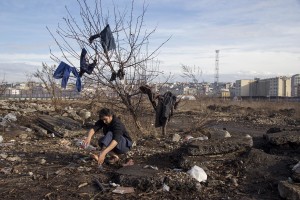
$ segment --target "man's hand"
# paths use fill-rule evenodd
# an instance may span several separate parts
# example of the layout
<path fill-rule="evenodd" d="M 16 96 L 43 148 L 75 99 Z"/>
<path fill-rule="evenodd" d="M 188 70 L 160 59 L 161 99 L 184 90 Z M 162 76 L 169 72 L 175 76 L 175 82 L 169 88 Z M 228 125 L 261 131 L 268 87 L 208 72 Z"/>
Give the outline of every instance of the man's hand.
<path fill-rule="evenodd" d="M 83 139 L 83 143 L 84 147 L 88 146 L 90 144 L 91 140 L 91 138 L 87 137 L 86 137 L 84 141 Z"/>
<path fill-rule="evenodd" d="M 83 143 L 84 147 L 88 146 L 90 144 L 91 140 L 91 139 L 93 136 L 95 132 L 95 131 L 93 128 L 89 130 L 88 135 L 83 141 Z"/>
<path fill-rule="evenodd" d="M 102 151 L 101 151 L 98 158 L 98 165 L 102 165 L 105 159 L 106 155 L 106 153 Z"/>

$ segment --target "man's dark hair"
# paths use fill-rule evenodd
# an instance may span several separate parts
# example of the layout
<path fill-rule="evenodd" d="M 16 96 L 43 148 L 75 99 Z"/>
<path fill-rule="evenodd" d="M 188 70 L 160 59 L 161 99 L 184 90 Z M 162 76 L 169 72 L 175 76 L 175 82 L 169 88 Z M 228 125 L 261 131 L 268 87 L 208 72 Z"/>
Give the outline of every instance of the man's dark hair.
<path fill-rule="evenodd" d="M 100 119 L 106 116 L 113 116 L 114 114 L 111 110 L 107 108 L 104 108 L 100 110 L 99 113 L 99 117 Z"/>

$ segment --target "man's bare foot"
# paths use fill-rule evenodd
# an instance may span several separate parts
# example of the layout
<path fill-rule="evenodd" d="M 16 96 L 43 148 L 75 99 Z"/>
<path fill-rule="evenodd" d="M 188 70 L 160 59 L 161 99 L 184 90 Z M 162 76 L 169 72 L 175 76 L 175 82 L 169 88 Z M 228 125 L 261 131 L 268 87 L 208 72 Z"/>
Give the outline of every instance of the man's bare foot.
<path fill-rule="evenodd" d="M 97 161 L 98 161 L 98 157 L 99 158 L 97 154 L 95 154 L 91 153 L 90 155 L 92 159 L 93 159 Z"/>
<path fill-rule="evenodd" d="M 133 159 L 130 158 L 125 160 L 127 161 L 123 164 L 122 165 L 123 167 L 127 166 L 131 166 L 135 164 L 134 163 Z"/>

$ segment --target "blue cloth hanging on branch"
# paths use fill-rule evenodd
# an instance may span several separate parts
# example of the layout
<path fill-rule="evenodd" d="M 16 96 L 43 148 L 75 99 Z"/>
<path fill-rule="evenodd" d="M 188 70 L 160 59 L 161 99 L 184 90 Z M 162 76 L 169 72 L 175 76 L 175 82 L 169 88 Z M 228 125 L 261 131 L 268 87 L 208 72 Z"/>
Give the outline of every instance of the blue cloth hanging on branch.
<path fill-rule="evenodd" d="M 81 90 L 81 80 L 79 75 L 75 67 L 72 67 L 65 63 L 61 61 L 61 62 L 58 66 L 53 75 L 54 78 L 58 79 L 62 79 L 61 86 L 62 88 L 66 88 L 67 83 L 70 76 L 71 71 L 76 78 L 76 87 L 78 92 L 82 91 Z"/>

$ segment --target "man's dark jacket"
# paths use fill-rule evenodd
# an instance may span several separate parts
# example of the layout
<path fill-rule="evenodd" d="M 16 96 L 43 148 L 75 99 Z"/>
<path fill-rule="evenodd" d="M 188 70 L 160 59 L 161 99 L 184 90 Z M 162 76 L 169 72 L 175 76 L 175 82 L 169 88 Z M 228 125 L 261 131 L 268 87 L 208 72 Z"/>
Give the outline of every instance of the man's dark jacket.
<path fill-rule="evenodd" d="M 109 131 L 113 133 L 113 140 L 117 141 L 119 143 L 121 139 L 121 135 L 122 136 L 126 138 L 132 142 L 132 140 L 129 135 L 129 134 L 124 125 L 121 121 L 119 121 L 121 120 L 114 115 L 113 114 L 113 118 L 110 124 L 108 124 L 108 125 L 103 122 L 103 120 L 99 120 L 95 123 L 94 128 L 95 132 L 99 131 L 102 127 L 103 129 L 103 133 L 106 135 Z"/>

